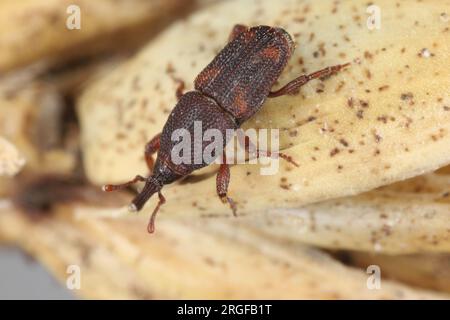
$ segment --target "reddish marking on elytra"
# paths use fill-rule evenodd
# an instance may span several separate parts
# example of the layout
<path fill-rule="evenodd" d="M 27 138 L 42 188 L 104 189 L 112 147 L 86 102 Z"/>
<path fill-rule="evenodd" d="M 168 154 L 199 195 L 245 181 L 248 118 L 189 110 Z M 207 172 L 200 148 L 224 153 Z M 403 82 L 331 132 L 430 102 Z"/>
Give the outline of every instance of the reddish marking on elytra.
<path fill-rule="evenodd" d="M 274 47 L 269 47 L 262 50 L 261 55 L 263 57 L 274 61 L 278 61 L 280 57 L 280 53 L 278 48 Z"/>
<path fill-rule="evenodd" d="M 218 68 L 213 67 L 206 70 L 196 78 L 195 82 L 195 86 L 197 87 L 201 87 L 205 86 L 210 82 L 214 80 L 220 72 L 220 69 Z"/>

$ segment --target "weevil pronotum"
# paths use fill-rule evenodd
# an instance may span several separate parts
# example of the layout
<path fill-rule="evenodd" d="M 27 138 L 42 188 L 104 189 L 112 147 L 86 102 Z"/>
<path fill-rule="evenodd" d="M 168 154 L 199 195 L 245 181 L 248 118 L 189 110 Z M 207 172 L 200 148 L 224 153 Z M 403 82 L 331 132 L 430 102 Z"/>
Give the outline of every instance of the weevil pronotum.
<path fill-rule="evenodd" d="M 224 134 L 227 129 L 237 129 L 260 109 L 266 98 L 271 98 L 298 93 L 299 88 L 311 80 L 328 76 L 337 72 L 349 64 L 345 64 L 328 67 L 310 74 L 299 76 L 278 90 L 270 91 L 272 87 L 285 67 L 294 50 L 294 43 L 288 33 L 281 28 L 266 26 L 247 27 L 242 25 L 236 25 L 233 29 L 228 43 L 205 69 L 194 79 L 195 90 L 182 94 L 184 83 L 180 82 L 177 91 L 178 102 L 172 111 L 160 134 L 156 135 L 145 147 L 145 158 L 148 166 L 152 173 L 146 178 L 138 175 L 131 181 L 118 185 L 105 185 L 102 190 L 111 191 L 126 187 L 138 182 L 145 182 L 143 189 L 132 201 L 129 207 L 131 211 L 139 211 L 153 194 L 158 193 L 159 201 L 151 216 L 148 226 L 148 232 L 153 233 L 156 213 L 165 201 L 161 191 L 164 186 L 182 178 L 197 170 L 210 164 L 203 161 L 197 164 L 174 164 L 171 158 L 171 151 L 175 143 L 170 139 L 174 130 L 182 128 L 193 134 L 194 121 L 201 121 L 203 132 L 209 129 L 217 129 Z M 229 204 L 234 214 L 236 214 L 236 204 L 227 194 L 230 177 L 229 163 L 220 164 L 216 182 L 217 194 L 223 202 Z M 296 163 L 288 156 L 277 151 L 276 155 L 294 164 Z M 158 151 L 156 163 L 151 156 Z M 273 156 L 275 153 L 266 151 L 267 156 Z M 202 149 L 207 145 L 203 144 Z"/>

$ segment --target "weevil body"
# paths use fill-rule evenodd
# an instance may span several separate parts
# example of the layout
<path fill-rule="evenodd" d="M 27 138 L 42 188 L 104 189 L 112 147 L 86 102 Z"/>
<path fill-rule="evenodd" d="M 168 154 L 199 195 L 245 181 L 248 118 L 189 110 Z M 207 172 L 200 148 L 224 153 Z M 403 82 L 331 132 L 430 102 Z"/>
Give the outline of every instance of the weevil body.
<path fill-rule="evenodd" d="M 145 157 L 152 174 L 146 178 L 139 175 L 129 182 L 118 185 L 104 185 L 104 191 L 111 191 L 128 186 L 139 181 L 145 182 L 144 188 L 132 201 L 130 209 L 134 211 L 140 210 L 153 194 L 158 193 L 159 202 L 152 215 L 148 227 L 148 232 L 153 232 L 155 215 L 165 200 L 161 193 L 163 186 L 180 179 L 201 168 L 211 164 L 202 160 L 199 164 L 194 161 L 195 153 L 191 153 L 192 162 L 175 164 L 170 154 L 176 143 L 172 138 L 172 133 L 178 129 L 186 129 L 193 137 L 195 121 L 201 121 L 203 134 L 208 129 L 218 129 L 224 137 L 227 129 L 237 129 L 260 109 L 266 99 L 288 94 L 296 94 L 301 86 L 313 79 L 328 76 L 339 71 L 348 64 L 332 66 L 307 75 L 301 75 L 280 89 L 272 92 L 271 89 L 285 67 L 294 50 L 294 44 L 289 34 L 281 28 L 262 26 L 249 28 L 237 24 L 232 31 L 229 42 L 203 71 L 195 78 L 195 90 L 181 95 L 181 90 L 177 90 L 178 102 L 172 111 L 162 131 L 147 144 L 145 150 Z M 224 203 L 228 202 L 235 215 L 237 205 L 226 195 L 230 178 L 229 165 L 223 162 L 220 166 L 217 176 L 217 193 Z M 296 165 L 290 157 L 278 152 L 277 155 Z M 208 143 L 203 143 L 198 152 L 203 152 Z M 157 152 L 156 162 L 153 162 L 152 155 Z M 271 152 L 265 152 L 271 157 Z"/>

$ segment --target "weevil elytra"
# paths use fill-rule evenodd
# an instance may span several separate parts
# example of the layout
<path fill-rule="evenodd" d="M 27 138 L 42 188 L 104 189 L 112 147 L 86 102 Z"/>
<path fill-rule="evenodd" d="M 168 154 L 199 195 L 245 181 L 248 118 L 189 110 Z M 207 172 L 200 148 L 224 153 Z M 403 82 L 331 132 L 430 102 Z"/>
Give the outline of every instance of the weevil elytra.
<path fill-rule="evenodd" d="M 161 192 L 164 185 L 172 183 L 209 164 L 203 160 L 199 163 L 175 164 L 171 158 L 171 151 L 175 144 L 171 139 L 172 134 L 176 129 L 184 128 L 192 135 L 195 121 L 201 121 L 203 133 L 209 129 L 216 129 L 225 135 L 227 129 L 237 129 L 260 109 L 266 98 L 271 98 L 298 93 L 300 87 L 313 79 L 326 77 L 339 71 L 349 64 L 331 66 L 307 75 L 301 75 L 276 91 L 270 90 L 285 67 L 294 50 L 294 43 L 290 35 L 281 28 L 266 26 L 247 27 L 242 25 L 236 25 L 233 29 L 228 43 L 197 77 L 194 83 L 195 90 L 182 94 L 183 82 L 179 83 L 180 87 L 177 91 L 178 102 L 172 111 L 160 134 L 156 135 L 145 147 L 145 158 L 148 166 L 152 173 L 146 178 L 138 175 L 130 181 L 119 185 L 105 185 L 102 190 L 111 191 L 126 187 L 138 182 L 145 182 L 143 189 L 132 201 L 129 207 L 131 211 L 139 211 L 153 194 L 158 193 L 159 201 L 151 216 L 148 226 L 149 233 L 154 232 L 154 220 L 159 207 L 166 201 Z M 223 202 L 229 204 L 235 215 L 236 205 L 227 194 L 230 177 L 229 163 L 221 163 L 217 174 L 216 187 L 218 195 Z M 277 152 L 276 155 L 294 164 L 296 163 L 287 155 Z M 155 163 L 152 156 L 157 151 L 157 158 Z M 203 143 L 201 152 L 208 145 Z M 270 157 L 273 153 L 265 152 Z M 221 147 L 225 148 L 225 141 Z"/>

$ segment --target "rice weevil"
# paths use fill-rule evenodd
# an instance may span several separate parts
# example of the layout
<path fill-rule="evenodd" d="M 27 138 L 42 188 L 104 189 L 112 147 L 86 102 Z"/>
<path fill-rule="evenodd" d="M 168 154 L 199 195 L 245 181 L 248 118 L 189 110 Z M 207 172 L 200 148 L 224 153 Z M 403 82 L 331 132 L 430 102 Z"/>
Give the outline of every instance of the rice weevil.
<path fill-rule="evenodd" d="M 266 26 L 247 27 L 243 25 L 236 25 L 233 29 L 228 43 L 197 77 L 194 83 L 195 90 L 182 94 L 184 83 L 180 82 L 177 92 L 178 102 L 170 114 L 161 132 L 148 142 L 145 148 L 145 158 L 151 173 L 148 177 L 138 175 L 130 181 L 119 185 L 104 185 L 103 191 L 111 191 L 126 187 L 138 182 L 145 182 L 143 189 L 132 201 L 129 207 L 131 211 L 139 211 L 153 194 L 158 193 L 159 201 L 151 216 L 148 226 L 148 232 L 153 233 L 156 213 L 165 200 L 161 192 L 164 185 L 172 183 L 209 164 L 203 160 L 199 163 L 175 164 L 171 159 L 171 151 L 175 144 L 171 137 L 174 130 L 183 128 L 193 134 L 194 122 L 201 121 L 203 132 L 209 129 L 216 129 L 224 134 L 227 129 L 237 129 L 260 109 L 266 99 L 287 95 L 297 94 L 300 87 L 313 79 L 325 77 L 336 73 L 349 64 L 336 65 L 308 74 L 299 76 L 278 90 L 270 91 L 285 67 L 294 50 L 294 43 L 290 35 L 282 28 Z M 218 171 L 216 183 L 217 194 L 223 202 L 229 204 L 234 214 L 236 214 L 236 204 L 227 194 L 230 177 L 229 163 L 221 163 Z M 276 155 L 294 164 L 293 160 L 285 154 L 277 152 Z M 157 151 L 157 157 L 154 163 L 152 156 Z M 268 156 L 272 156 L 276 153 L 266 151 Z M 201 153 L 207 144 L 203 143 Z"/>

